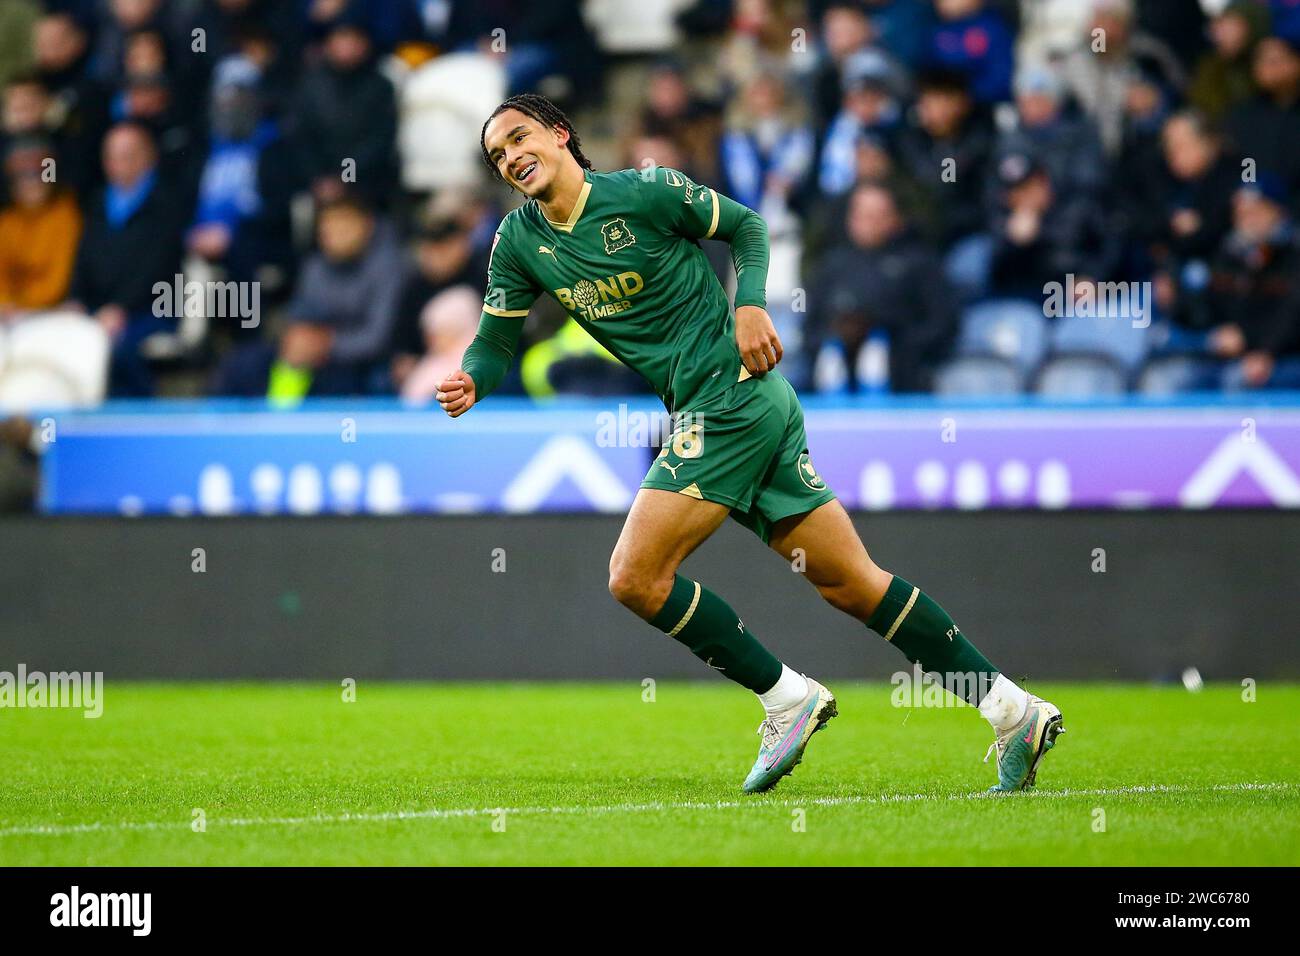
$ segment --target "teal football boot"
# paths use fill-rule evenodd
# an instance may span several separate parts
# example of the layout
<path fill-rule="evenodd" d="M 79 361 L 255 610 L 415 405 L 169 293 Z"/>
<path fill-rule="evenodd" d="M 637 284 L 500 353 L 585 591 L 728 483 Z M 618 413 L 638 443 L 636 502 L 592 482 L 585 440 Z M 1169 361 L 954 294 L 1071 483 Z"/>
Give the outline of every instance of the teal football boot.
<path fill-rule="evenodd" d="M 836 700 L 825 687 L 805 675 L 809 690 L 803 701 L 783 713 L 766 718 L 758 728 L 762 741 L 757 760 L 743 784 L 744 792 L 757 793 L 771 789 L 784 776 L 790 773 L 800 761 L 810 738 L 837 714 Z"/>
<path fill-rule="evenodd" d="M 1053 704 L 1030 694 L 1025 715 L 1017 724 L 998 733 L 985 756 L 985 763 L 996 750 L 999 782 L 989 790 L 1000 793 L 1024 790 L 1034 786 L 1039 763 L 1048 750 L 1052 749 L 1058 736 L 1064 732 L 1061 713 Z"/>

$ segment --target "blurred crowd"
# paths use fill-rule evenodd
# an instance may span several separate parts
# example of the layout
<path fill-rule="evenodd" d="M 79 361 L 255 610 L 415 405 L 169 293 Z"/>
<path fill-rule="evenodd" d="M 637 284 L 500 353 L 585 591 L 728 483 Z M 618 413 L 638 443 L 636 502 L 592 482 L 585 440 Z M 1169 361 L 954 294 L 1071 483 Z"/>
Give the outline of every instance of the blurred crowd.
<path fill-rule="evenodd" d="M 66 355 L 71 315 L 102 339 L 103 394 L 128 397 L 182 394 L 265 396 L 288 406 L 306 396 L 395 395 L 426 403 L 474 335 L 494 228 L 515 200 L 480 164 L 478 132 L 490 109 L 512 92 L 542 91 L 568 110 L 599 169 L 670 165 L 759 211 L 771 232 L 768 305 L 785 344 L 785 373 L 807 392 L 1084 395 L 1300 387 L 1300 0 L 545 0 L 6 0 L 0 32 L 23 41 L 1 52 L 0 324 L 23 349 L 38 349 L 38 323 L 56 320 L 48 339 Z M 529 395 L 622 393 L 642 386 L 544 299 L 527 320 L 524 350 L 503 390 Z M 722 278 L 731 281 L 726 247 L 705 244 Z"/>

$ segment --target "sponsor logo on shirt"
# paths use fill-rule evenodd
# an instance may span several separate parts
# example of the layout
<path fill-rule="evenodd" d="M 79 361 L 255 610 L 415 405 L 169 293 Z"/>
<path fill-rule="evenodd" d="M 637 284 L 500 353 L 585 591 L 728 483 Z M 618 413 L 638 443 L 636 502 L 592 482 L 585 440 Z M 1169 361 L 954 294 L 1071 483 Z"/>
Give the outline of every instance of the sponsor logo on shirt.
<path fill-rule="evenodd" d="M 632 307 L 631 299 L 645 288 L 645 282 L 638 273 L 630 271 L 594 280 L 581 279 L 571 287 L 553 289 L 555 297 L 566 310 L 587 321 L 595 321 L 622 313 Z"/>

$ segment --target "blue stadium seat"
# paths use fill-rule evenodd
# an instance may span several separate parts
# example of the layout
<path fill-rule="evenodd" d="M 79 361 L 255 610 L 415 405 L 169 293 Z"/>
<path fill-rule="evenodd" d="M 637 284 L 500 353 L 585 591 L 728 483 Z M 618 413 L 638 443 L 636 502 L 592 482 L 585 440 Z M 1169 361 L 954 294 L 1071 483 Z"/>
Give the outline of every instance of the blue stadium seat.
<path fill-rule="evenodd" d="M 1221 362 L 1198 356 L 1172 355 L 1153 359 L 1143 368 L 1138 378 L 1136 389 L 1139 393 L 1150 396 L 1168 396 L 1184 392 L 1217 389 L 1221 378 Z"/>
<path fill-rule="evenodd" d="M 1131 372 L 1139 368 L 1149 352 L 1149 327 L 1134 327 L 1132 319 L 1124 316 L 1062 316 L 1054 320 L 1051 335 L 1052 352 L 1059 355 L 1074 354 L 1109 355 Z"/>
<path fill-rule="evenodd" d="M 992 355 L 970 355 L 956 358 L 948 362 L 937 371 L 933 385 L 934 394 L 946 396 L 1000 396 L 1020 394 L 1024 388 L 1024 375 L 1013 361 Z"/>
<path fill-rule="evenodd" d="M 1048 360 L 1039 371 L 1035 391 L 1044 396 L 1063 398 L 1084 398 L 1121 395 L 1125 394 L 1128 375 L 1124 367 L 1109 355 L 1059 355 Z"/>
<path fill-rule="evenodd" d="M 958 346 L 959 353 L 967 355 L 993 355 L 1015 362 L 1023 373 L 1028 374 L 1040 363 L 1047 350 L 1048 335 L 1047 322 L 1039 305 L 1019 300 L 998 300 L 984 302 L 963 311 Z"/>

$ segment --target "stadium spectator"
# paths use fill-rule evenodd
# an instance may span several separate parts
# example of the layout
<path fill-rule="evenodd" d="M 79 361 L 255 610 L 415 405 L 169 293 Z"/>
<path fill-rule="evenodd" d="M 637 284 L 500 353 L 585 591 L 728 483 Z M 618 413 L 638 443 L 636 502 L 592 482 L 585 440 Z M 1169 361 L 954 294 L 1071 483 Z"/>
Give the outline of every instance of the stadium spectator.
<path fill-rule="evenodd" d="M 1002 210 L 995 221 L 991 269 L 991 289 L 993 296 L 1041 302 L 1047 282 L 1065 283 L 1070 273 L 1082 280 L 1110 276 L 1118 256 L 1117 244 L 1109 232 L 1100 204 L 1092 198 L 1056 189 L 1050 171 L 1028 154 L 1012 153 L 999 158 L 996 173 Z"/>
<path fill-rule="evenodd" d="M 1002 14 L 984 0 L 933 0 L 938 22 L 933 29 L 924 65 L 957 70 L 967 77 L 972 94 L 980 104 L 989 104 L 1009 99 L 1014 68 L 1014 33 Z"/>
<path fill-rule="evenodd" d="M 174 53 L 164 32 L 157 28 L 144 28 L 128 33 L 123 40 L 121 67 L 119 73 L 119 86 L 127 86 L 134 80 L 144 77 L 166 77 L 178 113 L 196 116 L 193 126 L 198 126 L 205 105 L 202 101 L 207 80 L 206 73 L 200 74 L 194 69 L 181 69 L 181 65 L 199 58 L 191 56 L 178 56 Z"/>
<path fill-rule="evenodd" d="M 675 60 L 662 60 L 652 68 L 648 81 L 644 106 L 641 111 L 637 131 L 640 135 L 671 140 L 682 155 L 682 171 L 698 182 L 715 182 L 718 171 L 718 147 L 721 131 L 721 116 L 717 105 L 696 94 L 688 83 L 683 66 Z"/>
<path fill-rule="evenodd" d="M 811 132 L 787 96 L 782 78 L 777 73 L 759 73 L 745 86 L 728 118 L 727 127 L 721 142 L 722 187 L 726 194 L 764 215 L 771 227 L 775 220 L 790 216 L 790 202 L 810 171 L 814 143 Z"/>
<path fill-rule="evenodd" d="M 1170 91 L 1182 90 L 1186 81 L 1183 69 L 1174 53 L 1163 41 L 1139 29 L 1135 23 L 1132 0 L 1093 0 L 1093 16 L 1085 42 L 1063 61 L 1062 69 L 1066 87 L 1096 126 L 1107 157 L 1117 156 L 1121 149 L 1131 88 L 1135 77 L 1140 75 Z"/>
<path fill-rule="evenodd" d="M 670 138 L 663 136 L 640 135 L 627 141 L 624 147 L 623 160 L 624 166 L 630 168 L 645 169 L 651 166 L 664 166 L 681 170 L 685 170 L 685 157 L 678 144 Z"/>
<path fill-rule="evenodd" d="M 292 245 L 290 202 L 296 184 L 291 156 L 276 119 L 267 115 L 257 86 L 261 74 L 252 62 L 237 56 L 224 58 L 214 75 L 209 153 L 199 186 L 195 217 L 186 237 L 187 249 L 212 264 L 223 266 L 228 280 L 243 282 L 267 279 L 269 269 L 282 282 L 292 268 Z"/>
<path fill-rule="evenodd" d="M 308 71 L 302 79 L 294 112 L 297 123 L 296 137 L 303 170 L 317 202 L 341 199 L 347 184 L 353 184 L 369 202 L 381 207 L 386 205 L 397 179 L 398 169 L 395 146 L 397 115 L 395 93 L 391 83 L 376 67 L 372 44 L 362 18 L 345 16 L 334 22 L 325 37 L 322 62 Z"/>
<path fill-rule="evenodd" d="M 999 137 L 996 153 L 999 157 L 1011 154 L 1028 154 L 1046 169 L 1051 180 L 1063 194 L 1101 198 L 1107 183 L 1107 167 L 1095 126 L 1086 116 L 1072 115 L 1066 111 L 1064 86 L 1056 71 L 1044 66 L 1032 66 L 1020 71 L 1015 82 L 1016 125 Z"/>
<path fill-rule="evenodd" d="M 844 84 L 841 109 L 828 129 L 820 150 L 818 188 L 824 195 L 835 196 L 845 194 L 859 179 L 859 148 L 865 136 L 871 136 L 887 148 L 890 138 L 897 130 L 902 118 L 900 78 L 896 68 L 881 51 L 871 49 L 853 54 L 845 64 L 842 71 Z"/>
<path fill-rule="evenodd" d="M 148 70 L 153 63 L 151 54 L 140 58 L 135 67 L 124 72 L 121 87 L 111 101 L 110 112 L 114 121 L 132 121 L 147 126 L 152 132 L 158 148 L 160 169 L 185 194 L 187 204 L 192 204 L 202 167 L 204 147 L 201 112 L 177 95 L 176 81 L 167 73 Z"/>
<path fill-rule="evenodd" d="M 236 21 L 230 29 L 229 54 L 216 61 L 215 71 L 219 71 L 226 58 L 240 58 L 252 64 L 257 72 L 257 93 L 267 115 L 283 119 L 284 112 L 292 103 L 297 82 L 300 62 L 295 55 L 296 47 L 292 38 L 274 31 L 259 21 Z"/>
<path fill-rule="evenodd" d="M 107 89 L 126 90 L 144 77 L 165 77 L 169 97 L 178 116 L 193 117 L 192 127 L 200 129 L 208 60 L 205 36 L 200 50 L 194 50 L 195 39 L 188 29 L 192 6 L 153 0 L 108 0 L 108 16 L 101 19 L 90 64 L 92 76 Z M 119 104 L 114 111 L 114 119 L 123 119 L 126 115 Z"/>
<path fill-rule="evenodd" d="M 795 53 L 792 38 L 798 36 L 793 30 L 804 27 L 801 21 L 791 16 L 792 8 L 772 0 L 737 0 L 729 32 L 719 46 L 717 61 L 719 78 L 729 94 L 738 94 L 761 74 L 780 74 L 789 68 Z M 804 36 L 802 42 L 811 42 Z"/>
<path fill-rule="evenodd" d="M 1126 101 L 1120 151 L 1114 165 L 1116 179 L 1122 181 L 1134 179 L 1136 171 L 1151 167 L 1160 151 L 1163 128 L 1174 107 L 1174 99 L 1168 90 L 1145 73 L 1137 72 L 1131 77 L 1129 91 Z M 1122 192 L 1122 184 L 1116 183 L 1118 192 Z"/>
<path fill-rule="evenodd" d="M 820 21 L 820 42 L 818 59 L 812 77 L 813 124 L 819 142 L 823 139 L 831 124 L 842 108 L 844 85 L 844 66 L 853 54 L 870 48 L 875 32 L 865 11 L 860 4 L 849 0 L 831 0 L 825 5 Z"/>
<path fill-rule="evenodd" d="M 1209 258 L 1230 227 L 1232 194 L 1240 182 L 1240 168 L 1224 150 L 1221 137 L 1201 114 L 1188 110 L 1174 115 L 1164 125 L 1161 142 L 1162 162 L 1155 179 L 1135 180 L 1142 194 L 1129 197 L 1138 213 L 1137 224 L 1138 233 L 1148 245 L 1149 259 L 1158 266 L 1180 270 L 1187 262 Z"/>
<path fill-rule="evenodd" d="M 82 215 L 72 194 L 46 176 L 46 160 L 52 158 L 52 146 L 47 140 L 13 141 L 5 155 L 4 166 L 10 204 L 0 211 L 0 319 L 11 318 L 24 312 L 51 308 L 66 299 L 82 226 Z"/>
<path fill-rule="evenodd" d="M 899 161 L 895 159 L 884 138 L 874 134 L 863 134 L 854 151 L 854 186 L 871 185 L 884 186 L 893 197 L 893 202 L 915 233 L 934 243 L 939 236 L 935 198 L 930 186 L 920 181 Z M 817 273 L 824 255 L 835 247 L 850 242 L 845 227 L 849 211 L 850 192 L 837 195 L 816 194 L 815 199 L 803 209 L 803 275 L 808 276 Z"/>
<path fill-rule="evenodd" d="M 154 314 L 155 282 L 171 283 L 179 271 L 182 228 L 190 210 L 160 169 L 157 147 L 148 128 L 127 121 L 113 127 L 104 140 L 103 163 L 106 186 L 90 205 L 75 264 L 71 292 L 72 299 L 100 322 L 113 339 L 110 391 L 115 395 L 146 396 L 153 392 L 152 374 L 139 346 L 153 333 L 175 329 L 175 316 Z"/>
<path fill-rule="evenodd" d="M 400 396 L 408 402 L 424 404 L 433 400 L 442 381 L 460 367 L 461 358 L 476 333 L 482 305 L 482 290 L 473 285 L 451 285 L 427 300 L 420 313 L 418 326 L 422 336 L 423 354 L 417 358 L 413 357 L 409 368 L 401 377 L 399 384 Z"/>
<path fill-rule="evenodd" d="M 0 112 L 0 158 L 7 154 L 10 144 L 34 137 L 44 138 L 48 135 L 47 116 L 51 108 L 51 100 L 43 82 L 38 75 L 29 73 L 13 76 L 4 84 Z M 5 200 L 4 184 L 0 182 L 0 202 Z"/>
<path fill-rule="evenodd" d="M 984 190 L 994 145 L 994 134 L 985 116 L 977 112 L 963 76 L 952 71 L 933 71 L 920 75 L 913 121 L 901 132 L 896 145 L 901 164 L 914 181 L 928 192 L 928 207 L 934 218 L 932 233 L 946 255 L 946 268 L 949 278 L 965 297 L 972 298 L 981 294 L 988 271 L 989 241 L 984 233 L 987 219 Z"/>
<path fill-rule="evenodd" d="M 154 29 L 140 29 L 127 35 L 124 40 L 122 56 L 122 72 L 124 76 L 139 75 L 153 75 L 171 72 L 170 56 L 166 44 L 166 40 L 161 31 Z"/>
<path fill-rule="evenodd" d="M 33 54 L 36 70 L 53 100 L 46 114 L 47 131 L 54 137 L 62 159 L 61 179 L 84 199 L 102 182 L 102 171 L 98 161 L 102 140 L 110 124 L 107 91 L 89 75 L 89 36 L 85 26 L 69 13 L 51 12 L 40 18 L 33 29 Z"/>
<path fill-rule="evenodd" d="M 885 137 L 871 132 L 860 136 L 854 151 L 853 186 L 871 184 L 886 187 L 902 215 L 916 233 L 932 241 L 937 233 L 934 197 L 928 186 L 917 180 L 900 162 L 896 161 Z M 845 196 L 818 194 L 806 207 L 804 214 L 803 245 L 804 274 L 812 274 L 823 256 L 832 248 L 849 242 L 845 229 L 846 221 L 844 213 Z"/>
<path fill-rule="evenodd" d="M 1019 4 L 1020 22 L 1016 46 L 1016 63 L 1022 69 L 1031 65 L 1054 64 L 1064 59 L 1080 46 L 1088 36 L 1092 10 L 1087 0 L 1033 0 Z"/>
<path fill-rule="evenodd" d="M 1256 169 L 1273 171 L 1281 176 L 1286 189 L 1293 200 L 1300 195 L 1300 40 L 1290 41 L 1277 37 L 1265 37 L 1256 45 L 1253 63 L 1253 76 L 1259 91 L 1257 96 L 1238 105 L 1229 112 L 1226 125 L 1238 153 L 1253 163 Z"/>
<path fill-rule="evenodd" d="M 1240 187 L 1233 196 L 1233 227 L 1223 241 L 1210 273 L 1208 302 L 1209 312 L 1216 324 L 1209 336 L 1210 351 L 1221 358 L 1236 361 L 1225 373 L 1225 386 L 1300 388 L 1300 246 L 1281 179 L 1265 172 L 1256 184 Z"/>
<path fill-rule="evenodd" d="M 86 25 L 68 11 L 52 10 L 39 19 L 34 26 L 32 36 L 32 47 L 35 66 L 55 95 L 62 95 L 71 88 L 82 86 L 88 78 L 90 55 L 89 32 Z"/>
<path fill-rule="evenodd" d="M 392 375 L 395 385 L 405 393 L 405 382 L 419 356 L 425 352 L 429 331 L 425 326 L 425 312 L 433 299 L 450 288 L 463 287 L 475 290 L 480 297 L 485 293 L 487 257 L 484 251 L 475 249 L 472 227 L 464 215 L 466 210 L 449 208 L 444 204 L 443 208 L 431 212 L 419 229 L 414 253 L 415 268 L 411 270 L 401 293 L 394 333 Z M 474 316 L 476 321 L 481 311 L 476 304 Z"/>
<path fill-rule="evenodd" d="M 91 62 L 92 74 L 108 87 L 118 85 L 124 78 L 124 63 L 129 37 L 138 32 L 147 31 L 160 36 L 164 30 L 163 25 L 169 14 L 162 0 L 107 0 L 107 14 L 99 21 Z"/>
<path fill-rule="evenodd" d="M 243 55 L 255 63 L 261 72 L 261 93 L 273 113 L 278 113 L 291 101 L 301 63 L 301 49 L 304 37 L 299 0 L 213 0 L 201 7 L 189 22 L 190 32 L 201 29 L 206 48 L 205 55 L 191 58 L 196 71 L 205 71 L 210 63 L 214 68 L 228 56 Z M 202 81 L 207 73 L 201 73 L 195 81 Z"/>
<path fill-rule="evenodd" d="M 5 138 L 42 135 L 47 132 L 47 116 L 51 108 L 51 99 L 43 81 L 37 74 L 28 73 L 13 76 L 4 84 L 2 117 L 0 115 L 0 128 Z"/>
<path fill-rule="evenodd" d="M 809 287 L 809 312 L 805 343 L 815 360 L 814 385 L 819 391 L 868 390 L 918 391 L 927 389 L 934 369 L 950 350 L 957 317 L 953 299 L 934 252 L 914 233 L 888 188 L 874 184 L 856 186 L 848 199 L 845 231 L 849 242 L 828 251 Z"/>
<path fill-rule="evenodd" d="M 1200 57 L 1188 90 L 1188 101 L 1212 120 L 1219 120 L 1234 106 L 1251 98 L 1255 91 L 1252 69 L 1254 48 L 1259 39 L 1268 33 L 1268 11 L 1259 0 L 1232 0 L 1211 20 L 1209 33 L 1214 47 Z"/>
<path fill-rule="evenodd" d="M 404 273 L 403 254 L 394 228 L 358 197 L 344 196 L 321 207 L 316 230 L 319 251 L 307 258 L 286 311 L 288 324 L 276 346 L 261 344 L 245 346 L 231 354 L 217 381 L 217 392 L 250 396 L 264 394 L 274 402 L 291 405 L 308 396 L 363 394 L 370 391 L 389 353 Z"/>

